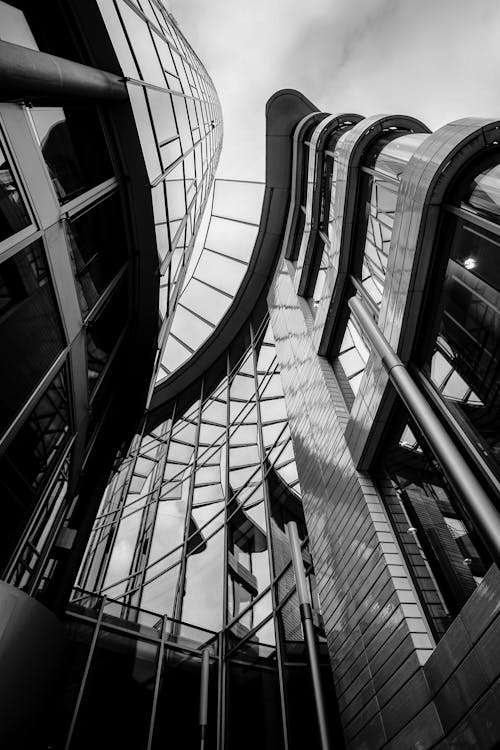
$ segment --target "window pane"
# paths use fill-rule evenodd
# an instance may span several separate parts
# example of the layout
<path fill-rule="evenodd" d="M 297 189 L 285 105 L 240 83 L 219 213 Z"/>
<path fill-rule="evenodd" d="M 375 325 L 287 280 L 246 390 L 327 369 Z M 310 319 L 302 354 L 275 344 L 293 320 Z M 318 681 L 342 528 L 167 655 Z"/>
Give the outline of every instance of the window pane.
<path fill-rule="evenodd" d="M 8 163 L 4 149 L 0 142 L 0 241 L 14 234 L 31 223 L 25 206 L 17 186 L 11 169 Z"/>
<path fill-rule="evenodd" d="M 71 251 L 71 257 L 76 280 L 80 306 L 85 317 L 125 260 L 127 255 L 126 243 L 123 230 L 123 217 L 118 194 L 114 195 L 99 203 L 91 209 L 67 224 L 67 228 Z"/>
<path fill-rule="evenodd" d="M 0 569 L 6 563 L 29 519 L 43 482 L 50 477 L 50 471 L 68 440 L 69 434 L 69 406 L 65 373 L 61 370 L 39 401 L 8 447 L 0 461 L 0 492 L 4 516 L 0 533 Z"/>
<path fill-rule="evenodd" d="M 92 322 L 87 330 L 87 348 L 89 393 L 93 390 L 98 379 L 123 329 L 127 322 L 127 295 L 125 286 L 123 282 L 114 290 L 113 295 L 97 318 Z"/>
<path fill-rule="evenodd" d="M 456 220 L 449 260 L 441 293 L 440 308 L 442 312 L 432 354 L 426 364 L 429 376 L 449 407 L 470 434 L 472 439 L 500 478 L 500 267 L 498 261 L 500 246 L 499 237 L 461 218 Z"/>
<path fill-rule="evenodd" d="M 0 434 L 4 431 L 16 413 L 37 385 L 43 375 L 63 348 L 64 344 L 59 318 L 42 244 L 37 241 L 0 264 L 0 351 L 9 353 L 9 366 L 0 367 Z M 32 344 L 33 340 L 37 342 L 36 348 Z"/>
<path fill-rule="evenodd" d="M 44 159 L 59 199 L 64 203 L 114 175 L 98 114 L 95 108 L 74 107 L 34 107 L 30 110 Z"/>

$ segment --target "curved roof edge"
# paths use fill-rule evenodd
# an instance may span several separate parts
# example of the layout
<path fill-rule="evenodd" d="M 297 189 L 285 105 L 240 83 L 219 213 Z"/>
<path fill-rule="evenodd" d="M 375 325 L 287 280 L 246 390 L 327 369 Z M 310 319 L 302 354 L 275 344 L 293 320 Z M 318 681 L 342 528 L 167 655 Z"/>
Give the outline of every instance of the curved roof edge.
<path fill-rule="evenodd" d="M 217 370 L 221 369 L 221 377 L 225 374 L 225 362 L 220 361 L 230 344 L 238 345 L 237 334 L 252 315 L 269 283 L 281 249 L 283 234 L 287 218 L 292 176 L 292 134 L 297 123 L 306 115 L 318 109 L 299 92 L 292 89 L 284 89 L 275 93 L 266 103 L 266 166 L 265 189 L 258 233 L 248 268 L 232 303 L 218 326 L 200 348 L 196 355 L 175 371 L 170 377 L 155 388 L 147 415 L 148 429 L 152 429 L 168 416 L 170 402 L 182 393 L 188 394 L 197 380 L 208 370 L 218 365 Z M 241 354 L 246 344 L 241 336 Z"/>

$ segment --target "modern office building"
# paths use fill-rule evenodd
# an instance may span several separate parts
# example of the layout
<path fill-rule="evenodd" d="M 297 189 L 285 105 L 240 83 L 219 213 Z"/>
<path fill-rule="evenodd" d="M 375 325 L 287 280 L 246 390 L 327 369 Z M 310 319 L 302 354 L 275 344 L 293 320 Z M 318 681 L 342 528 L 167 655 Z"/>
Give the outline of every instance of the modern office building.
<path fill-rule="evenodd" d="M 330 748 L 353 750 L 489 750 L 500 744 L 500 584 L 499 349 L 500 121 L 466 119 L 432 132 L 414 117 L 322 113 L 298 91 L 278 91 L 266 105 L 266 183 L 214 179 L 222 142 L 222 119 L 217 94 L 207 72 L 160 0 L 11 1 L 0 3 L 0 485 L 3 508 L 0 596 L 0 746 L 35 749 L 202 747 L 208 750 Z"/>

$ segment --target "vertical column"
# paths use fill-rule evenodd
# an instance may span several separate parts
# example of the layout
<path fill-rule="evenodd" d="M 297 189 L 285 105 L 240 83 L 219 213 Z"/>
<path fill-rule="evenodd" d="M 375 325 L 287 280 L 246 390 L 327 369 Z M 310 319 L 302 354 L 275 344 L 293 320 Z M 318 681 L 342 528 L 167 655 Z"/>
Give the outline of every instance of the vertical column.
<path fill-rule="evenodd" d="M 209 676 L 210 660 L 208 647 L 203 652 L 202 658 L 200 684 L 200 703 L 199 714 L 200 736 L 200 750 L 205 750 L 206 733 L 208 722 L 208 706 Z"/>
<path fill-rule="evenodd" d="M 326 710 L 323 695 L 317 642 L 313 622 L 311 601 L 303 564 L 301 548 L 296 521 L 286 523 L 287 532 L 289 540 L 300 610 L 301 619 L 304 637 L 306 644 L 312 681 L 315 706 L 317 715 L 321 746 L 322 750 L 331 750 Z"/>

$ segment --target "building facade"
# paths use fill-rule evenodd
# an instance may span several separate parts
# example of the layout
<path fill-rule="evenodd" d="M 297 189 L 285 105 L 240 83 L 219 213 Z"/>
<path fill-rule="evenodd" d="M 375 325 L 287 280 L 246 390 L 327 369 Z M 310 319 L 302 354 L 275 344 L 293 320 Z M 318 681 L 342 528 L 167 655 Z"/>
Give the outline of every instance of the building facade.
<path fill-rule="evenodd" d="M 495 253 L 500 233 L 500 121 L 462 119 L 433 132 L 413 117 L 321 113 L 299 92 L 282 90 L 269 99 L 266 111 L 266 183 L 214 180 L 222 139 L 221 111 L 211 78 L 159 0 L 36 3 L 0 2 L 0 145 L 1 155 L 0 246 L 2 377 L 0 420 L 0 483 L 5 511 L 2 532 L 0 731 L 5 748 L 159 747 L 254 748 L 344 747 L 349 750 L 495 748 L 500 741 L 499 641 L 500 549 L 498 393 L 499 280 Z"/>

